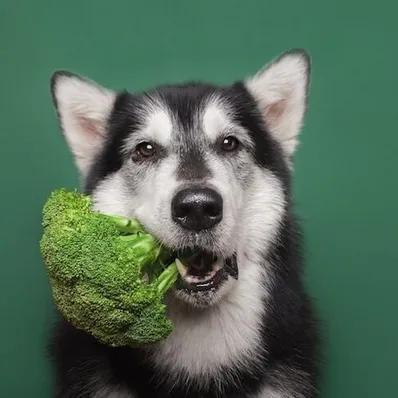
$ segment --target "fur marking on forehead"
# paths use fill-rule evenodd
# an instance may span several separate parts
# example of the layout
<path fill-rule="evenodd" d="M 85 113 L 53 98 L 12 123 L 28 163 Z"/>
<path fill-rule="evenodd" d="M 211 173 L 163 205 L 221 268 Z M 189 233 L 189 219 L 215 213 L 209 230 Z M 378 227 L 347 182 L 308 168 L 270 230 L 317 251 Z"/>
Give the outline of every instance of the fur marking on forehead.
<path fill-rule="evenodd" d="M 208 103 L 205 108 L 203 112 L 203 118 L 202 122 L 203 130 L 206 135 L 211 141 L 215 141 L 219 135 L 229 129 L 233 126 L 233 121 L 231 118 L 231 112 L 227 105 L 219 98 L 212 98 Z"/>
<path fill-rule="evenodd" d="M 146 139 L 156 142 L 164 146 L 166 146 L 170 143 L 173 129 L 173 125 L 172 120 L 167 109 L 158 105 L 150 109 L 143 118 L 144 119 L 143 126 L 141 130 L 141 136 Z"/>
<path fill-rule="evenodd" d="M 233 106 L 222 98 L 213 97 L 211 100 L 209 100 L 203 111 L 202 124 L 202 130 L 209 141 L 214 143 L 219 137 L 224 137 L 231 134 L 237 137 L 248 148 L 254 148 L 254 143 L 245 127 L 244 127 L 236 121 Z"/>

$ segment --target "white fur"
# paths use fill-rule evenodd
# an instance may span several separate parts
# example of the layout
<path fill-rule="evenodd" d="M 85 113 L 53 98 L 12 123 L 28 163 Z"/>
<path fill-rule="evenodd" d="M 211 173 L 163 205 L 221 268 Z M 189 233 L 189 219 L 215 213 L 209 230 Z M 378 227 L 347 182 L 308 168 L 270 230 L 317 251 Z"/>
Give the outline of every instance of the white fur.
<path fill-rule="evenodd" d="M 275 390 L 274 388 L 270 387 L 267 386 L 261 390 L 261 392 L 253 396 L 252 398 L 297 398 L 291 395 L 286 395 L 286 393 L 279 391 Z"/>
<path fill-rule="evenodd" d="M 309 67 L 307 58 L 301 52 L 292 52 L 281 56 L 280 58 L 268 65 L 254 76 L 246 80 L 246 87 L 258 102 L 260 110 L 271 133 L 279 141 L 288 157 L 293 154 L 298 142 L 297 137 L 301 127 L 306 107 L 306 94 L 308 82 L 308 69 Z"/>
<path fill-rule="evenodd" d="M 260 393 L 251 398 L 305 398 L 309 396 L 313 396 L 315 389 L 310 380 L 310 375 L 305 371 L 287 366 L 280 366 L 275 368 L 269 376 L 271 381 L 272 387 L 267 384 L 262 388 Z"/>
<path fill-rule="evenodd" d="M 246 205 L 242 215 L 238 217 L 245 222 L 240 226 L 239 237 L 245 237 L 245 239 L 239 239 L 238 252 L 241 252 L 253 262 L 260 264 L 265 253 L 267 253 L 271 243 L 278 239 L 277 233 L 279 224 L 282 220 L 282 216 L 285 208 L 285 196 L 280 181 L 270 171 L 261 169 L 256 167 L 253 171 L 253 183 L 249 189 L 245 192 L 246 197 L 244 201 Z"/>
<path fill-rule="evenodd" d="M 209 101 L 203 114 L 203 121 L 202 119 L 203 130 L 208 138 L 212 141 L 215 141 L 223 131 L 224 131 L 229 127 L 231 123 L 230 119 L 227 114 L 227 110 L 223 104 L 218 100 Z"/>
<path fill-rule="evenodd" d="M 63 75 L 61 74 L 56 77 L 54 92 L 55 97 L 62 127 L 67 141 L 75 158 L 75 161 L 82 175 L 86 175 L 93 159 L 101 148 L 105 137 L 108 118 L 112 110 L 115 99 L 115 93 L 100 86 L 93 82 L 75 76 Z"/>
<path fill-rule="evenodd" d="M 162 109 L 158 109 L 157 111 L 148 117 L 147 124 L 145 128 L 142 132 L 143 136 L 148 136 L 148 138 L 165 146 L 167 146 L 170 142 L 173 127 L 170 116 L 166 110 Z"/>
<path fill-rule="evenodd" d="M 96 209 L 108 214 L 115 214 L 127 217 L 133 217 L 139 219 L 146 227 L 151 232 L 155 234 L 163 241 L 171 246 L 175 243 L 170 241 L 170 237 L 173 233 L 174 224 L 171 219 L 170 208 L 171 199 L 173 194 L 177 188 L 178 184 L 175 171 L 177 166 L 177 161 L 175 156 L 169 156 L 154 173 L 149 171 L 134 192 L 130 192 L 128 184 L 130 168 L 135 166 L 131 164 L 125 165 L 122 169 L 110 175 L 98 184 L 92 195 Z"/>
<path fill-rule="evenodd" d="M 259 393 L 251 398 L 307 398 L 308 395 L 298 391 L 301 390 L 299 385 L 290 382 L 286 377 L 282 377 L 281 379 L 283 386 L 276 387 L 264 386 Z M 292 375 L 293 380 L 296 375 Z M 305 392 L 307 388 L 303 386 Z"/>
<path fill-rule="evenodd" d="M 124 151 L 128 152 L 134 148 L 139 142 L 147 141 L 157 143 L 165 147 L 167 147 L 170 143 L 173 130 L 173 122 L 168 110 L 159 103 L 151 101 L 147 101 L 145 107 L 140 108 L 141 120 L 141 126 L 135 134 L 127 138 L 124 145 Z"/>
<path fill-rule="evenodd" d="M 300 393 L 290 391 L 286 389 L 280 390 L 282 389 L 276 389 L 272 387 L 267 386 L 262 389 L 260 393 L 252 397 L 253 398 L 306 398 L 306 396 Z"/>
<path fill-rule="evenodd" d="M 256 264 L 247 261 L 240 265 L 240 272 L 239 281 L 228 280 L 230 284 L 234 284 L 233 288 L 226 287 L 229 291 L 219 303 L 202 310 L 191 307 L 184 307 L 176 301 L 171 303 L 169 315 L 175 325 L 175 329 L 168 339 L 153 349 L 152 360 L 156 367 L 168 370 L 175 381 L 186 378 L 188 384 L 190 377 L 198 376 L 202 382 L 207 380 L 208 376 L 216 376 L 223 365 L 241 364 L 244 366 L 247 361 L 255 358 L 256 349 L 260 341 L 259 328 L 263 311 L 262 300 L 266 294 L 266 290 L 263 284 L 264 279 L 263 270 Z M 233 375 L 222 374 L 223 380 Z"/>
<path fill-rule="evenodd" d="M 115 172 L 106 177 L 97 187 L 93 193 L 92 197 L 93 201 L 93 206 L 95 210 L 100 211 L 105 214 L 113 215 L 117 215 L 125 217 L 131 217 L 131 206 L 128 192 L 121 174 L 117 172 Z"/>
<path fill-rule="evenodd" d="M 171 242 L 170 237 L 173 233 L 174 223 L 171 217 L 171 203 L 172 197 L 177 189 L 178 185 L 176 178 L 176 170 L 178 163 L 175 155 L 171 155 L 165 159 L 155 172 L 149 172 L 146 179 L 138 189 L 134 201 L 134 216 L 143 222 L 147 229 L 155 234 L 164 242 L 172 247 L 174 242 Z"/>
<path fill-rule="evenodd" d="M 203 112 L 202 121 L 202 129 L 209 141 L 214 143 L 220 137 L 225 137 L 229 135 L 233 135 L 249 148 L 253 147 L 253 143 L 249 137 L 246 130 L 241 126 L 233 122 L 231 115 L 231 111 L 226 103 L 216 96 L 212 96 L 208 102 Z"/>

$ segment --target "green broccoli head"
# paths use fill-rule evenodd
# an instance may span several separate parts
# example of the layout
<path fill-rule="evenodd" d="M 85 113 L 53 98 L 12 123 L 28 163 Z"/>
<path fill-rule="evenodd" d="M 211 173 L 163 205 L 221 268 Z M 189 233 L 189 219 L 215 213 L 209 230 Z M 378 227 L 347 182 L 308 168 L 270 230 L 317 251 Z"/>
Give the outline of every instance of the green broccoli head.
<path fill-rule="evenodd" d="M 91 200 L 87 195 L 62 189 L 53 192 L 44 207 L 43 214 L 43 222 L 44 232 L 40 244 L 42 255 L 47 268 L 55 302 L 62 315 L 75 326 L 91 334 L 103 343 L 114 346 L 133 346 L 160 341 L 169 335 L 172 330 L 172 324 L 167 317 L 164 296 L 176 281 L 178 273 L 175 262 L 169 265 L 171 256 L 152 235 L 148 234 L 137 221 L 117 216 L 109 216 L 93 211 Z"/>

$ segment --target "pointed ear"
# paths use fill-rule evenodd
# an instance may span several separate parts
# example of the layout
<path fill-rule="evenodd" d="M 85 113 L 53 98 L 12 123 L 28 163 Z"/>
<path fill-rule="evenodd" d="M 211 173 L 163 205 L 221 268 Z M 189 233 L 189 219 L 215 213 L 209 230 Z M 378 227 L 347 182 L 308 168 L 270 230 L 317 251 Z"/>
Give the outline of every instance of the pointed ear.
<path fill-rule="evenodd" d="M 115 93 L 100 86 L 93 82 L 68 72 L 58 71 L 52 76 L 51 83 L 51 87 L 54 103 L 56 107 L 61 126 L 67 142 L 75 158 L 75 161 L 82 175 L 86 176 L 90 166 L 95 157 L 101 149 L 107 134 L 107 123 L 112 110 L 116 96 Z"/>
<path fill-rule="evenodd" d="M 292 156 L 297 145 L 298 141 L 297 137 L 302 125 L 304 115 L 306 108 L 306 104 L 310 73 L 310 59 L 307 53 L 303 50 L 292 50 L 283 54 L 278 58 L 266 66 L 254 76 L 246 80 L 245 85 L 248 90 L 256 100 L 265 123 L 270 132 L 281 145 L 288 158 Z"/>

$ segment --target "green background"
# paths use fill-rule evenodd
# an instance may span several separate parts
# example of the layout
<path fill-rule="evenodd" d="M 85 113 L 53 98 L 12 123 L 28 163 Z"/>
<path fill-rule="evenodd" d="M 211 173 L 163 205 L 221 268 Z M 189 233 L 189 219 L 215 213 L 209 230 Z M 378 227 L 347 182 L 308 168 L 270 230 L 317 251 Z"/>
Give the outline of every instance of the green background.
<path fill-rule="evenodd" d="M 77 186 L 78 179 L 56 121 L 49 94 L 49 77 L 54 70 L 62 68 L 83 74 L 111 88 L 142 89 L 161 83 L 198 79 L 228 83 L 254 72 L 273 57 L 291 47 L 305 47 L 313 57 L 312 93 L 301 146 L 296 158 L 296 185 L 297 211 L 303 220 L 306 237 L 307 283 L 323 320 L 325 357 L 322 397 L 337 398 L 394 397 L 398 390 L 398 320 L 397 315 L 398 249 L 397 204 L 398 102 L 397 7 L 393 1 L 220 1 L 64 1 L 1 1 L 0 6 L 0 124 L 1 216 L 0 243 L 1 255 L 0 278 L 0 397 L 51 397 L 51 370 L 44 348 L 53 315 L 49 289 L 38 251 L 41 206 L 51 189 L 62 186 Z"/>

